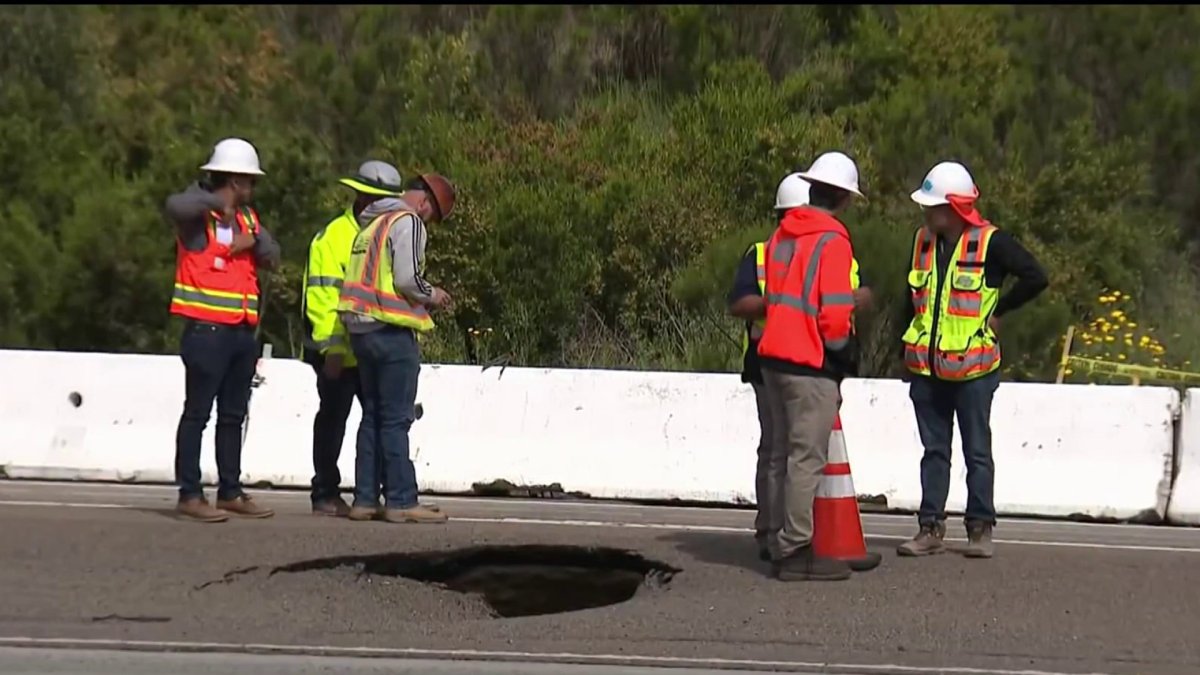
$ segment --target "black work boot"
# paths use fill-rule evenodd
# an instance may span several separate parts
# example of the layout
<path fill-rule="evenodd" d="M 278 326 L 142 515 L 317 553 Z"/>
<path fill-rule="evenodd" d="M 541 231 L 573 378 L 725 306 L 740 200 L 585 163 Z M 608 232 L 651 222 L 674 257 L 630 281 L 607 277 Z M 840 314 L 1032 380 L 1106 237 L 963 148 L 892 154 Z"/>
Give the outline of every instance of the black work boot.
<path fill-rule="evenodd" d="M 993 524 L 979 521 L 968 521 L 966 525 L 968 544 L 963 550 L 964 557 L 973 558 L 991 558 L 994 554 L 994 546 L 992 538 Z"/>
<path fill-rule="evenodd" d="M 946 530 L 944 521 L 935 523 L 922 524 L 918 534 L 912 539 L 900 545 L 897 550 L 897 554 L 901 556 L 925 556 L 943 553 L 945 549 L 944 540 Z"/>
<path fill-rule="evenodd" d="M 760 531 L 755 533 L 756 546 L 758 550 L 758 556 L 761 561 L 769 563 L 772 559 L 768 542 L 771 535 L 765 531 Z"/>
<path fill-rule="evenodd" d="M 852 571 L 848 564 L 842 561 L 829 558 L 817 557 L 810 544 L 797 550 L 792 554 L 780 560 L 778 564 L 777 578 L 782 581 L 829 581 L 844 580 L 850 578 Z"/>

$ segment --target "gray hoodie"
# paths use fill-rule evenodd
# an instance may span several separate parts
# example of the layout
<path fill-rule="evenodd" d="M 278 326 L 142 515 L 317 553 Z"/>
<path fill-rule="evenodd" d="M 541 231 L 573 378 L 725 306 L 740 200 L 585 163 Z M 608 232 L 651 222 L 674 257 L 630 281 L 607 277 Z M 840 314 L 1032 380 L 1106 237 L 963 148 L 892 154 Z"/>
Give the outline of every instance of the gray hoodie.
<path fill-rule="evenodd" d="M 422 220 L 413 213 L 397 219 L 388 233 L 392 251 L 392 269 L 395 292 L 403 296 L 412 304 L 425 305 L 431 300 L 433 288 L 421 275 L 419 270 L 423 267 L 426 243 L 426 229 Z M 373 203 L 357 216 L 359 225 L 364 228 L 381 215 L 398 210 L 408 210 L 412 208 L 401 198 L 384 198 Z M 362 333 L 380 329 L 381 325 L 372 318 L 347 312 L 340 315 L 351 333 Z"/>

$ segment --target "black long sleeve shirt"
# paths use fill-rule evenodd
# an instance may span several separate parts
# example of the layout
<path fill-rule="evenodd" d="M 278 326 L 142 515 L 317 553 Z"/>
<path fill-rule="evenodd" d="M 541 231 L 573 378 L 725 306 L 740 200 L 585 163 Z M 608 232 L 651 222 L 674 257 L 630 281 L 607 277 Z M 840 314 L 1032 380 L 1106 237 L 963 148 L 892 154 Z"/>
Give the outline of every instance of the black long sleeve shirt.
<path fill-rule="evenodd" d="M 984 267 L 985 282 L 990 287 L 999 289 L 1009 276 L 1016 277 L 1016 283 L 998 299 L 993 316 L 1000 317 L 1022 306 L 1040 295 L 1049 285 L 1048 277 L 1037 259 L 1010 234 L 1003 230 L 997 230 L 991 238 Z M 936 253 L 939 284 L 944 284 L 948 265 L 956 251 L 956 242 L 948 241 L 939 236 L 937 240 Z M 903 300 L 904 316 L 901 326 L 906 328 L 915 316 L 910 288 L 905 283 Z M 902 342 L 899 353 L 903 354 Z"/>

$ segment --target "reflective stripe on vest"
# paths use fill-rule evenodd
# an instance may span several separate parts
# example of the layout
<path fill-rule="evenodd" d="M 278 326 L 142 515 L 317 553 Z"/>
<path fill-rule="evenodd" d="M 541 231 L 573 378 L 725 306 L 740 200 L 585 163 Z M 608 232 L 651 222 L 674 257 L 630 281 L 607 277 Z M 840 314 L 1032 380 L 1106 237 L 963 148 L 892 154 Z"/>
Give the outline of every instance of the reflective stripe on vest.
<path fill-rule="evenodd" d="M 832 233 L 825 233 L 820 236 L 813 249 L 806 266 L 800 295 L 781 293 L 767 295 L 766 303 L 791 307 L 813 317 L 818 316 L 819 307 L 808 300 L 816 281 L 820 266 L 821 253 L 825 247 L 836 235 Z M 795 253 L 795 239 L 782 240 L 776 245 L 773 260 L 784 266 L 789 266 Z M 854 305 L 853 294 L 824 294 L 817 299 L 818 305 Z"/>
<path fill-rule="evenodd" d="M 340 293 L 354 238 L 360 229 L 352 209 L 348 208 L 329 223 L 311 240 L 301 298 L 301 316 L 308 331 L 301 345 L 301 358 L 311 351 L 327 355 L 340 355 L 346 368 L 356 367 L 357 363 L 345 335 L 345 330 L 337 311 Z"/>
<path fill-rule="evenodd" d="M 222 215 L 210 211 L 206 231 L 207 243 L 204 251 L 188 251 L 178 241 L 175 282 L 169 312 L 173 314 L 196 320 L 224 324 L 247 323 L 255 326 L 258 321 L 259 300 L 256 265 L 251 250 L 229 257 L 228 246 L 217 242 L 217 226 Z M 257 214 L 252 208 L 244 207 L 235 213 L 235 222 L 240 233 L 258 233 L 260 224 Z"/>
<path fill-rule="evenodd" d="M 923 227 L 915 235 L 911 270 L 908 279 L 915 314 L 903 337 L 906 367 L 919 376 L 935 374 L 940 380 L 967 381 L 989 374 L 1001 367 L 1000 345 L 988 324 L 999 296 L 999 289 L 987 287 L 985 273 L 986 256 L 995 227 L 969 227 L 960 237 L 946 271 L 947 285 L 939 278 L 936 256 L 936 236 Z M 936 326 L 937 348 L 930 348 Z M 931 310 L 931 299 L 940 297 L 940 303 Z"/>
<path fill-rule="evenodd" d="M 756 256 L 756 272 L 760 294 L 765 295 L 766 278 L 765 265 L 765 255 L 766 241 L 754 244 Z M 765 324 L 765 319 L 761 319 L 752 323 L 747 321 L 747 328 L 742 337 L 742 355 L 743 359 L 748 350 L 750 340 L 761 338 L 763 328 Z M 851 279 L 851 290 L 856 290 L 861 286 L 859 268 L 859 264 L 856 258 L 852 258 Z M 791 248 L 787 258 L 789 262 L 794 252 L 794 248 Z"/>
<path fill-rule="evenodd" d="M 411 304 L 406 298 L 396 293 L 392 269 L 389 236 L 393 225 L 401 217 L 414 214 L 408 211 L 397 211 L 382 215 L 358 233 L 354 240 L 344 282 L 341 288 L 337 311 L 367 316 L 384 323 L 411 328 L 418 331 L 429 331 L 435 326 L 425 306 Z"/>

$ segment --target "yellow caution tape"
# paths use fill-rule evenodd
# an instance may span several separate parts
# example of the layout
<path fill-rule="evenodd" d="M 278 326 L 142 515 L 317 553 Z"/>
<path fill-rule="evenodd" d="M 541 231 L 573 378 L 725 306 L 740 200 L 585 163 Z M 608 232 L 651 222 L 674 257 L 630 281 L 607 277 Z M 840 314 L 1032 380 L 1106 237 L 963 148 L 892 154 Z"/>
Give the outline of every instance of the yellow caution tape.
<path fill-rule="evenodd" d="M 1070 356 L 1066 360 L 1070 367 L 1084 372 L 1112 374 L 1142 379 L 1175 382 L 1192 385 L 1200 384 L 1200 373 L 1196 373 L 1136 365 L 1115 363 L 1082 357 Z"/>

